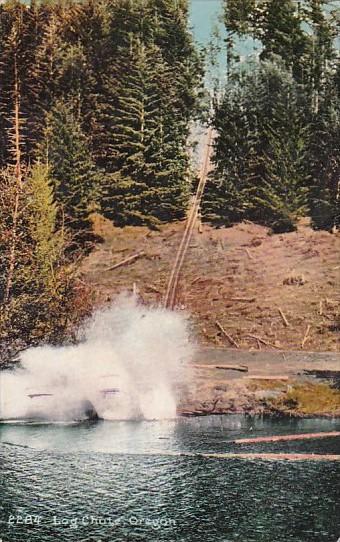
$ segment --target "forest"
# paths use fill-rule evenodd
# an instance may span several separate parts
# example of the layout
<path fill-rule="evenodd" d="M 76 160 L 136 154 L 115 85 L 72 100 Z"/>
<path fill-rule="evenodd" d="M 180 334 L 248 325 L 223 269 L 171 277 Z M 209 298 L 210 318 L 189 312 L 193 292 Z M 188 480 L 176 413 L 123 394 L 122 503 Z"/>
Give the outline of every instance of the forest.
<path fill-rule="evenodd" d="M 288 0 L 225 0 L 224 20 L 227 31 L 227 76 L 225 89 L 215 99 L 215 113 L 212 122 L 217 134 L 215 143 L 214 172 L 206 190 L 203 206 L 203 217 L 217 226 L 231 225 L 246 219 L 269 226 L 274 232 L 294 232 L 299 216 L 310 216 L 313 228 L 331 231 L 340 226 L 340 77 L 339 44 L 340 10 L 336 8 L 336 3 L 323 0 L 307 0 L 303 2 Z M 235 45 L 237 39 L 249 37 L 257 41 L 257 54 L 246 60 L 240 58 Z"/>
<path fill-rule="evenodd" d="M 32 0 L 28 6 L 17 0 L 8 0 L 0 5 L 0 331 L 3 352 L 43 341 L 59 343 L 73 338 L 73 330 L 92 308 L 88 287 L 77 280 L 77 265 L 96 243 L 90 216 L 97 212 L 118 227 L 144 225 L 156 231 L 163 223 L 184 219 L 196 184 L 188 141 L 193 121 L 207 122 L 206 96 L 211 89 L 203 90 L 205 55 L 195 44 L 188 23 L 188 0 Z M 227 71 L 223 91 L 215 91 L 210 123 L 214 130 L 213 169 L 207 183 L 201 210 L 203 220 L 219 228 L 247 220 L 270 227 L 273 233 L 295 231 L 299 217 L 309 216 L 313 228 L 334 232 L 340 226 L 340 107 L 339 14 L 332 3 L 321 0 L 226 0 L 225 9 Z M 256 39 L 258 53 L 245 60 L 237 53 L 237 39 Z"/>
<path fill-rule="evenodd" d="M 18 339 L 28 343 L 42 340 L 61 341 L 71 315 L 82 317 L 87 308 L 86 293 L 75 282 L 76 263 L 93 245 L 90 216 L 95 210 L 119 226 L 143 224 L 153 228 L 163 222 L 184 218 L 190 196 L 191 176 L 187 144 L 190 120 L 196 115 L 202 75 L 202 63 L 188 28 L 188 8 L 186 0 L 86 0 L 82 2 L 45 0 L 25 5 L 18 1 L 9 1 L 0 6 L 0 184 L 0 298 L 1 306 L 0 327 L 2 340 L 11 343 Z"/>

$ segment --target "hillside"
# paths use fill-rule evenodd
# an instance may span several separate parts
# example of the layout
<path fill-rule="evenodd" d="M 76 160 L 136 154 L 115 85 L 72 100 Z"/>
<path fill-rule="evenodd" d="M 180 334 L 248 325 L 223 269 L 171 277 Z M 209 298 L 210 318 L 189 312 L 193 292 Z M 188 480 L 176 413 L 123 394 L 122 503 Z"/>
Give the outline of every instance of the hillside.
<path fill-rule="evenodd" d="M 297 232 L 269 236 L 269 229 L 248 222 L 229 228 L 214 229 L 206 225 L 195 229 L 184 265 L 178 293 L 178 309 L 187 311 L 191 316 L 194 334 L 200 344 L 234 347 L 216 325 L 217 320 L 241 349 L 259 349 L 264 350 L 276 348 L 288 350 L 333 351 L 338 350 L 340 298 L 338 287 L 340 283 L 340 235 L 312 230 L 305 219 L 299 225 Z M 142 227 L 114 228 L 110 222 L 97 215 L 93 219 L 96 233 L 104 239 L 84 261 L 79 271 L 80 278 L 91 287 L 97 307 L 109 302 L 121 292 L 132 291 L 135 285 L 144 303 L 151 304 L 161 304 L 175 255 L 184 227 L 183 222 L 166 225 L 156 232 Z M 118 268 L 110 269 L 115 264 L 139 252 L 144 252 L 141 256 Z"/>

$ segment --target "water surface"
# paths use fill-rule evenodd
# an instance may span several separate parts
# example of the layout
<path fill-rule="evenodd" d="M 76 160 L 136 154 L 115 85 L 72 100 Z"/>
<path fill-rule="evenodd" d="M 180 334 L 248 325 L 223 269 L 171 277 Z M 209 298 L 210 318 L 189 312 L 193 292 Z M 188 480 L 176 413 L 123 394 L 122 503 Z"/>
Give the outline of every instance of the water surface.
<path fill-rule="evenodd" d="M 102 422 L 95 424 L 67 425 L 0 425 L 1 479 L 1 535 L 4 542 L 15 541 L 117 541 L 220 542 L 336 542 L 340 534 L 340 464 L 333 462 L 276 462 L 211 459 L 201 457 L 167 456 L 167 452 L 223 452 L 240 450 L 231 440 L 251 435 L 281 434 L 299 432 L 340 430 L 340 421 L 331 420 L 277 421 L 230 416 L 155 422 Z M 339 438 L 321 440 L 253 445 L 244 447 L 241 451 L 283 451 L 329 453 L 340 453 Z M 36 523 L 23 526 L 22 521 Z"/>

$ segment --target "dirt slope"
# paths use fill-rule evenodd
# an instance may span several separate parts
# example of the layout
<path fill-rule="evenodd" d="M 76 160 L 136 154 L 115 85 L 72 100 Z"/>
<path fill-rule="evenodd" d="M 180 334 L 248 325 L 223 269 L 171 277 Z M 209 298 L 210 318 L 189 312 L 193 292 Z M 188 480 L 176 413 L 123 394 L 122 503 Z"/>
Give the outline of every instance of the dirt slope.
<path fill-rule="evenodd" d="M 202 344 L 233 347 L 216 325 L 217 320 L 241 349 L 271 349 L 275 347 L 290 350 L 300 350 L 308 327 L 309 331 L 304 342 L 303 349 L 311 351 L 337 351 L 339 346 L 340 278 L 340 235 L 314 231 L 302 220 L 297 232 L 280 235 L 270 235 L 266 228 L 249 223 L 243 223 L 231 228 L 216 230 L 206 225 L 195 230 L 183 269 L 178 298 L 178 308 L 191 314 L 194 333 Z M 95 232 L 103 237 L 103 242 L 85 259 L 79 272 L 82 279 L 93 288 L 96 304 L 101 305 L 111 301 L 119 292 L 133 289 L 134 283 L 145 303 L 161 304 L 175 255 L 184 229 L 184 222 L 167 225 L 160 230 L 151 232 L 146 228 L 115 228 L 100 216 L 94 216 Z M 144 255 L 121 268 L 109 269 L 116 263 L 140 251 L 144 251 Z M 268 345 L 248 335 L 257 336 Z"/>

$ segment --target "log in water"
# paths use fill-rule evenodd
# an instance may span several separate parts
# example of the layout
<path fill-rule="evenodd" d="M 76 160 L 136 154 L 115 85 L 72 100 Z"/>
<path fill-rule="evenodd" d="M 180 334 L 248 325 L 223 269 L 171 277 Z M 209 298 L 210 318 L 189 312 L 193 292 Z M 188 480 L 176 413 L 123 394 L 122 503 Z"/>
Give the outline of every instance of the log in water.
<path fill-rule="evenodd" d="M 150 452 L 126 454 L 126 455 L 137 456 L 182 457 L 214 459 L 219 459 L 228 460 L 232 459 L 253 460 L 280 461 L 333 461 L 337 462 L 340 461 L 340 455 L 334 454 L 295 453 L 217 453 L 183 452 L 171 451 L 150 451 Z"/>
<path fill-rule="evenodd" d="M 244 444 L 263 443 L 270 442 L 289 441 L 310 439 L 314 439 L 334 437 L 340 437 L 340 432 L 333 431 L 333 432 L 306 433 L 304 434 L 280 435 L 262 437 L 246 438 L 233 440 L 232 443 L 237 444 Z"/>

